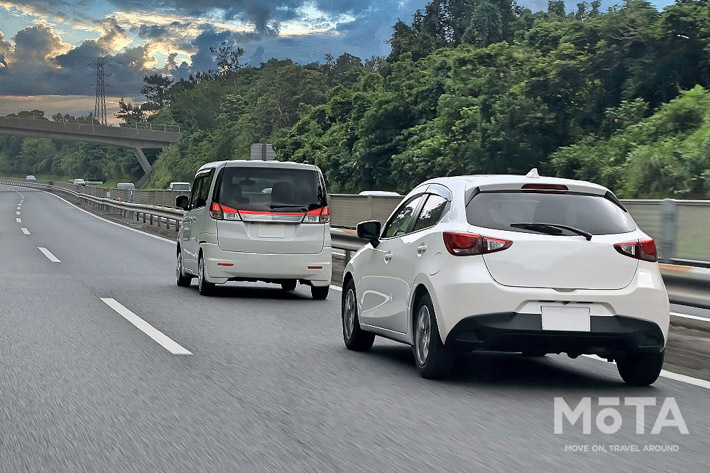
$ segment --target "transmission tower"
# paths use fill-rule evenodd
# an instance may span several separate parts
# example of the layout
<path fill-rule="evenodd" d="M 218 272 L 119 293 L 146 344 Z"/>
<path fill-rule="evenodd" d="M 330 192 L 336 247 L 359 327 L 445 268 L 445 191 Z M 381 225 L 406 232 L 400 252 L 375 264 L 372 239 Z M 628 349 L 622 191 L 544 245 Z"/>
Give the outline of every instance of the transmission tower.
<path fill-rule="evenodd" d="M 95 103 L 94 118 L 102 125 L 107 125 L 106 100 L 105 94 L 104 71 L 104 66 L 105 62 L 103 57 L 98 57 L 96 63 L 96 94 Z"/>

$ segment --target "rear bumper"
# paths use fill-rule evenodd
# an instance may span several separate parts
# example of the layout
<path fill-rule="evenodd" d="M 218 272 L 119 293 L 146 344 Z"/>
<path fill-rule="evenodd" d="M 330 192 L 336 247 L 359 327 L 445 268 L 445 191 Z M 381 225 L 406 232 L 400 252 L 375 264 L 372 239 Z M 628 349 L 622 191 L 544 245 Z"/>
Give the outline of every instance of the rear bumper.
<path fill-rule="evenodd" d="M 320 253 L 314 254 L 266 254 L 233 252 L 221 250 L 216 244 L 203 244 L 202 249 L 205 260 L 206 276 L 208 282 L 219 284 L 232 280 L 256 280 L 272 282 L 283 280 L 300 280 L 308 282 L 315 286 L 329 285 L 331 281 L 332 269 L 332 252 L 330 247 L 324 247 Z"/>
<path fill-rule="evenodd" d="M 446 345 L 475 350 L 550 353 L 568 353 L 572 355 L 593 354 L 604 356 L 630 352 L 660 352 L 665 344 L 664 335 L 659 326 L 652 322 L 625 316 L 591 316 L 591 332 L 543 331 L 541 315 L 536 314 L 511 313 L 490 314 L 467 317 L 454 326 L 447 336 Z"/>

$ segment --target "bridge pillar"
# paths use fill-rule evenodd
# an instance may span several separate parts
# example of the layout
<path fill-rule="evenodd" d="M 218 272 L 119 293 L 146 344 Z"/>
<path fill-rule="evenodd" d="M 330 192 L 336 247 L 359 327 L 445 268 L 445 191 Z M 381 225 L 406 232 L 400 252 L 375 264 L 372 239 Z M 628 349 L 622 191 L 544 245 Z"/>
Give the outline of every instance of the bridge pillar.
<path fill-rule="evenodd" d="M 151 166 L 148 160 L 143 152 L 141 148 L 134 148 L 134 153 L 138 160 L 143 170 L 146 175 L 150 173 L 151 170 Z"/>

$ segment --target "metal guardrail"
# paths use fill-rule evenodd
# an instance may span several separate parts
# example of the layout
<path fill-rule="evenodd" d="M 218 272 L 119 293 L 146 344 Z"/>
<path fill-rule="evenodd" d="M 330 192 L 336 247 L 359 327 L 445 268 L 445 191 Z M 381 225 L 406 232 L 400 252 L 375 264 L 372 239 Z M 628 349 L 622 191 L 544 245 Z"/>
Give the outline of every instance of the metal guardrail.
<path fill-rule="evenodd" d="M 168 230 L 171 224 L 177 233 L 184 211 L 179 209 L 111 199 L 104 196 L 94 196 L 87 192 L 97 193 L 100 188 L 80 187 L 65 183 L 48 183 L 24 181 L 19 179 L 0 179 L 0 184 L 4 184 L 28 187 L 46 190 L 57 190 L 69 193 L 85 201 L 90 205 L 103 209 L 117 209 L 122 216 L 160 227 L 163 222 Z M 695 268 L 687 266 L 661 264 L 661 269 L 671 302 L 710 309 L 710 269 Z M 344 250 L 346 264 L 351 255 L 367 243 L 358 237 L 353 229 L 343 228 L 331 228 L 332 247 Z M 335 199 L 337 210 L 338 195 L 331 197 L 331 206 Z M 341 201 L 345 206 L 350 199 L 348 195 Z M 377 213 L 371 213 L 371 217 L 378 218 Z M 381 212 L 385 211 L 386 206 L 382 206 Z M 700 324 L 704 327 L 708 324 Z"/>

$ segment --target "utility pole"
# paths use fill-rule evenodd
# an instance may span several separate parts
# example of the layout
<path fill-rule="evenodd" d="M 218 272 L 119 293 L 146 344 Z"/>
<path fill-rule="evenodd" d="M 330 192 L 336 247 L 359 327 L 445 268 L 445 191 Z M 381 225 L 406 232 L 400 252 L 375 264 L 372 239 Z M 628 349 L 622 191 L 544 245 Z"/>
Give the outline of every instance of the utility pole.
<path fill-rule="evenodd" d="M 104 69 L 105 61 L 103 57 L 98 57 L 96 63 L 96 94 L 95 103 L 94 118 L 102 125 L 107 125 L 106 102 L 104 76 Z"/>

